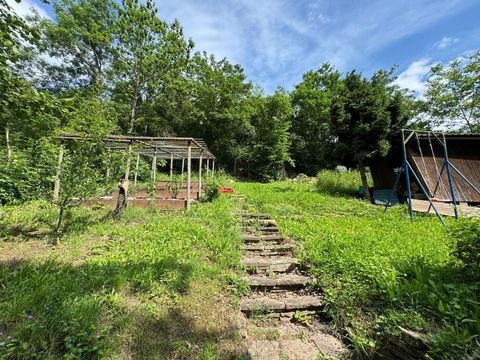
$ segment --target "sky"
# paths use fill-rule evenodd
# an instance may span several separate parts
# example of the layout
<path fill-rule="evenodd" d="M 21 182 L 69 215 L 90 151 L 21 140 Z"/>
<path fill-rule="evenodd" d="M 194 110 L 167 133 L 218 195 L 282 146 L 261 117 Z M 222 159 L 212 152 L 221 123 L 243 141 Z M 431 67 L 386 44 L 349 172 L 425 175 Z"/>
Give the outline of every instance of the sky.
<path fill-rule="evenodd" d="M 302 75 L 307 71 L 317 69 L 325 62 L 329 62 L 343 73 L 355 69 L 368 76 L 380 69 L 389 69 L 396 65 L 397 83 L 401 86 L 413 90 L 417 96 L 422 96 L 426 78 L 432 65 L 439 63 L 446 63 L 455 58 L 465 56 L 480 48 L 480 0 L 288 0 L 157 0 L 160 18 L 169 21 L 178 19 L 183 26 L 186 36 L 193 39 L 197 50 L 212 53 L 219 58 L 226 57 L 230 62 L 242 65 L 249 79 L 272 94 L 279 86 L 291 91 L 302 79 Z M 54 17 L 51 8 L 37 0 L 23 0 L 19 5 L 13 0 L 7 0 L 18 13 L 24 15 L 34 6 L 43 16 Z"/>

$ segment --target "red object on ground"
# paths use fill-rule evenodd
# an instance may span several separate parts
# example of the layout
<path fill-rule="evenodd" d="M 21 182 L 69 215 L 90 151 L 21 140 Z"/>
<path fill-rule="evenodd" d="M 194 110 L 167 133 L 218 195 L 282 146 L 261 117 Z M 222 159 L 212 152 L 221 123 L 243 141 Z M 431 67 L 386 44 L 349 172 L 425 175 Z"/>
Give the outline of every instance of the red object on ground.
<path fill-rule="evenodd" d="M 234 189 L 233 188 L 225 187 L 220 187 L 219 190 L 220 192 L 225 193 L 234 193 Z"/>

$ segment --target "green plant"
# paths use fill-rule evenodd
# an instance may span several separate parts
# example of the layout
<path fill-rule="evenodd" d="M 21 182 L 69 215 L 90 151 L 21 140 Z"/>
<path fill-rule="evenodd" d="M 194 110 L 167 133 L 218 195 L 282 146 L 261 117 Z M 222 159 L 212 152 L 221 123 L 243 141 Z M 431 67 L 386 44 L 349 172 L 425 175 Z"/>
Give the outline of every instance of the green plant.
<path fill-rule="evenodd" d="M 362 185 L 359 172 L 357 171 L 340 172 L 332 170 L 323 170 L 317 174 L 317 179 L 316 186 L 318 191 L 322 193 L 326 193 L 336 195 L 353 195 L 357 194 L 359 189 Z"/>
<path fill-rule="evenodd" d="M 480 281 L 480 221 L 473 219 L 469 219 L 461 222 L 451 228 L 449 232 L 450 237 L 454 240 L 456 240 L 456 247 L 453 253 L 462 263 L 465 271 L 468 275 Z"/>
<path fill-rule="evenodd" d="M 219 189 L 221 186 L 221 184 L 215 180 L 209 180 L 203 187 L 203 193 L 201 198 L 200 201 L 205 202 L 210 202 L 214 200 L 220 196 L 220 192 Z"/>

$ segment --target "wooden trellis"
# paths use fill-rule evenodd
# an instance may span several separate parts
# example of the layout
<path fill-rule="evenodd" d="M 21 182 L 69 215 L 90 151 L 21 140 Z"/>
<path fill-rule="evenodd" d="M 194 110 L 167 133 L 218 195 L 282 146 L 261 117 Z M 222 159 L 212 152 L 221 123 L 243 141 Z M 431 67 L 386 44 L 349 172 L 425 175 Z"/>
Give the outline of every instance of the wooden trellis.
<path fill-rule="evenodd" d="M 128 183 L 130 176 L 130 169 L 132 157 L 136 154 L 136 160 L 134 180 L 136 184 L 140 155 L 152 157 L 152 180 L 156 181 L 156 164 L 158 159 L 169 160 L 170 172 L 171 181 L 173 177 L 173 166 L 175 160 L 182 161 L 181 172 L 183 186 L 185 163 L 185 159 L 187 164 L 187 209 L 190 208 L 191 200 L 191 183 L 192 159 L 199 160 L 199 196 L 201 195 L 202 183 L 202 175 L 203 161 L 206 160 L 206 175 L 213 177 L 215 172 L 215 156 L 211 153 L 203 139 L 184 137 L 155 137 L 112 135 L 108 135 L 101 140 L 108 151 L 118 151 L 127 153 L 127 157 L 124 180 Z M 61 143 L 59 153 L 55 183 L 54 192 L 54 200 L 58 199 L 61 183 L 61 172 L 64 150 L 64 143 L 67 141 L 92 141 L 93 138 L 76 134 L 61 134 L 59 137 Z M 107 169 L 107 178 L 111 172 Z M 210 169 L 210 159 L 212 164 Z"/>

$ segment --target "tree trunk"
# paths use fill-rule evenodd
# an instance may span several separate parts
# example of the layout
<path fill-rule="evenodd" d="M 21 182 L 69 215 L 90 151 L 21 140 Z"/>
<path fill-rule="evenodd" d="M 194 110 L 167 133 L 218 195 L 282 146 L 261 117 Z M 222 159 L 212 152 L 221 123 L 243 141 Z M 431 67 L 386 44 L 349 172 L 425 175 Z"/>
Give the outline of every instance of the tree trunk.
<path fill-rule="evenodd" d="M 363 187 L 364 187 L 365 197 L 370 203 L 371 201 L 370 190 L 368 184 L 365 167 L 362 161 L 359 161 L 358 166 L 358 167 L 360 174 Z"/>
<path fill-rule="evenodd" d="M 129 133 L 133 133 L 134 128 L 136 119 L 136 111 L 138 99 L 139 95 L 138 96 L 139 88 L 139 79 L 137 79 L 136 82 L 133 97 L 131 103 L 131 109 L 130 120 Z"/>
<path fill-rule="evenodd" d="M 10 135 L 9 126 L 8 123 L 5 129 L 6 142 L 7 158 L 7 164 L 9 164 L 11 160 L 12 154 L 10 143 Z"/>

